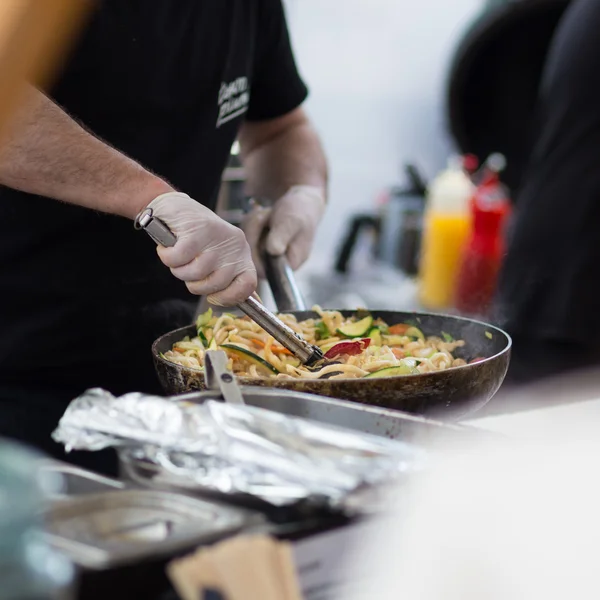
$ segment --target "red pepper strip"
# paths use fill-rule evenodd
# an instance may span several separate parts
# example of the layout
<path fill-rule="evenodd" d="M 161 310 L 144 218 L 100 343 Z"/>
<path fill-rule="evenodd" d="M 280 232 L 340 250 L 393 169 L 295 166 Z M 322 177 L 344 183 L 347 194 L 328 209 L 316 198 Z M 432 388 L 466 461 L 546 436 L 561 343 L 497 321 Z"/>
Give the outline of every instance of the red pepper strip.
<path fill-rule="evenodd" d="M 340 355 L 346 354 L 347 355 L 360 355 L 371 343 L 371 338 L 366 338 L 361 340 L 351 341 L 347 341 L 341 342 L 335 345 L 326 352 L 325 358 L 332 359 Z"/>

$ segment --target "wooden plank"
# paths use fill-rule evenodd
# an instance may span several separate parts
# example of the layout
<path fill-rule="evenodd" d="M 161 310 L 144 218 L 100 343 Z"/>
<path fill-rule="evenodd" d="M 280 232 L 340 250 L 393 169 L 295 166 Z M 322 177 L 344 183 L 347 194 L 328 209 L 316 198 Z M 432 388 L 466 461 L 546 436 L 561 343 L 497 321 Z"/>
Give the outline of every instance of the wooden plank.
<path fill-rule="evenodd" d="M 25 82 L 29 81 L 38 84 L 47 83 L 67 51 L 90 6 L 89 0 L 0 0 L 0 133 L 19 101 Z"/>

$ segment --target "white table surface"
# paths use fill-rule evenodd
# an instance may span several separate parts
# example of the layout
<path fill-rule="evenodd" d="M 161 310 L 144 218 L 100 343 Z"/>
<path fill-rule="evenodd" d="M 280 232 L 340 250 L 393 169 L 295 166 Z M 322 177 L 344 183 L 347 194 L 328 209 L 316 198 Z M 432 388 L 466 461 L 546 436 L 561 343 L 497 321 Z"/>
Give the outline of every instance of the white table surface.
<path fill-rule="evenodd" d="M 600 368 L 553 379 L 525 388 L 501 391 L 482 412 L 481 416 L 475 415 L 464 424 L 511 436 L 517 436 L 521 438 L 533 438 L 539 435 L 547 435 L 551 428 L 559 432 L 580 423 L 591 424 L 597 423 L 600 433 Z"/>
<path fill-rule="evenodd" d="M 561 429 L 573 424 L 592 420 L 597 421 L 600 429 L 600 398 L 572 404 L 535 409 L 517 413 L 502 415 L 497 415 L 466 421 L 464 423 L 478 428 L 520 438 L 531 438 L 541 432 L 548 433 L 549 428 Z"/>

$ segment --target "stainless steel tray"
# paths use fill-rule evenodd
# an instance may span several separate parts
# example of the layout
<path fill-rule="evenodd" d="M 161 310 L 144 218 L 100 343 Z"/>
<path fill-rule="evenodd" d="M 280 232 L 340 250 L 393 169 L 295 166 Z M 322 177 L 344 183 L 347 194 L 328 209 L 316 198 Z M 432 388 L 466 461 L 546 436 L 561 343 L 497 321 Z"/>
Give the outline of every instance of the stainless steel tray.
<path fill-rule="evenodd" d="M 375 407 L 311 394 L 264 387 L 240 386 L 245 404 L 274 411 L 287 415 L 300 417 L 326 424 L 335 425 L 357 431 L 397 440 L 410 441 L 416 439 L 425 443 L 431 435 L 438 437 L 442 435 L 481 435 L 477 429 L 462 425 L 445 423 L 398 411 Z M 202 403 L 210 399 L 217 400 L 221 399 L 218 392 L 212 391 L 187 393 L 172 398 L 175 400 Z"/>
<path fill-rule="evenodd" d="M 245 528 L 261 525 L 263 518 L 255 513 L 169 492 L 150 490 L 121 490 L 82 496 L 69 501 L 56 503 L 45 514 L 47 536 L 51 544 L 64 552 L 78 565 L 91 569 L 103 569 L 146 559 L 169 556 L 196 546 L 215 541 L 236 533 Z"/>
<path fill-rule="evenodd" d="M 108 478 L 84 469 L 63 462 L 51 460 L 43 460 L 40 466 L 41 476 L 44 477 L 53 478 L 53 481 L 47 486 L 51 492 L 51 501 L 65 500 L 70 498 L 114 490 L 125 489 L 125 483 L 114 479 Z"/>
<path fill-rule="evenodd" d="M 477 430 L 458 425 L 449 425 L 424 418 L 386 409 L 375 408 L 356 403 L 332 399 L 314 395 L 262 387 L 241 386 L 244 402 L 249 405 L 271 410 L 282 414 L 300 417 L 319 422 L 344 427 L 349 429 L 392 439 L 410 442 L 416 441 L 418 445 L 426 444 L 431 437 L 452 436 L 479 435 Z M 189 478 L 165 470 L 153 463 L 132 457 L 123 451 L 119 456 L 123 478 L 139 485 L 152 488 L 178 491 L 223 500 L 244 506 L 257 506 L 249 497 L 236 495 L 223 495 L 203 488 Z M 211 390 L 180 395 L 172 398 L 180 402 L 202 403 L 210 399 L 220 400 L 219 393 Z"/>

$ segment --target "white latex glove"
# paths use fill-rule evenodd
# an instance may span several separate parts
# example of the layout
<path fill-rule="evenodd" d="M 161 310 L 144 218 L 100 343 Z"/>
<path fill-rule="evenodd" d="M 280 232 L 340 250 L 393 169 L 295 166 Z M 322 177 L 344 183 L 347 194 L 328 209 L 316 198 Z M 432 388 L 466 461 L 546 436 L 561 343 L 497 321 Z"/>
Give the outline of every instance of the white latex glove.
<path fill-rule="evenodd" d="M 245 219 L 242 226 L 249 244 L 252 250 L 252 255 L 258 274 L 263 279 L 265 275 L 260 254 L 259 243 L 265 226 L 269 226 L 270 230 L 265 243 L 266 251 L 273 256 L 280 256 L 285 254 L 292 269 L 297 270 L 309 257 L 318 225 L 325 211 L 325 198 L 323 192 L 318 188 L 311 186 L 294 186 L 269 209 L 258 206 L 253 209 Z"/>
<path fill-rule="evenodd" d="M 210 303 L 223 306 L 232 306 L 246 299 L 253 294 L 257 285 L 257 278 L 251 255 L 250 248 L 242 231 L 219 217 L 213 212 L 185 194 L 173 192 L 159 195 L 148 206 L 153 212 L 153 216 L 163 221 L 177 237 L 176 245 L 169 248 L 158 246 L 157 250 L 161 260 L 171 271 L 173 275 L 184 282 L 191 293 L 199 295 L 206 295 Z"/>

